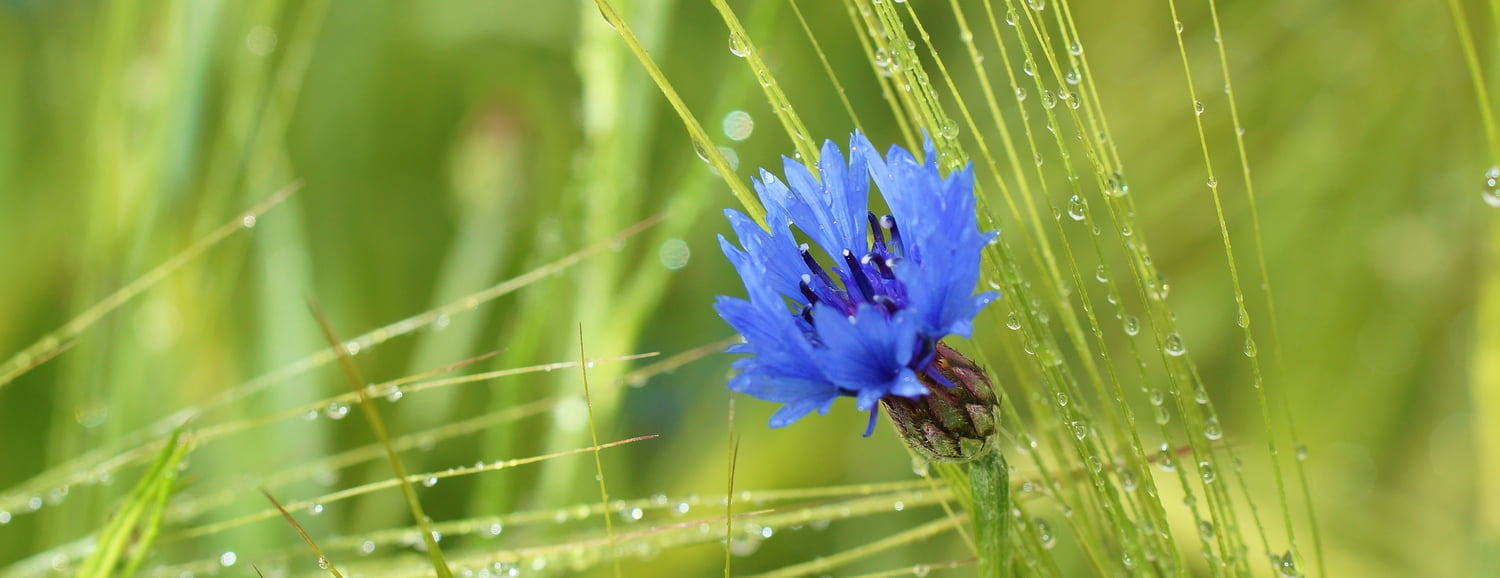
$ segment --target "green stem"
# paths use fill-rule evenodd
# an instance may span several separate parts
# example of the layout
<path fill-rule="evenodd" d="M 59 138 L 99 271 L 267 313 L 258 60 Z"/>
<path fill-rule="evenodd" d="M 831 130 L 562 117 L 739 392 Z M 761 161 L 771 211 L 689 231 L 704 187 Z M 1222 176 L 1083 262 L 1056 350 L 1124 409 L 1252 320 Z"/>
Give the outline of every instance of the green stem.
<path fill-rule="evenodd" d="M 976 540 L 978 548 L 980 576 L 988 578 L 1004 576 L 1008 558 L 1006 547 L 1010 505 L 1008 467 L 1002 453 L 997 450 L 993 450 L 971 464 L 970 476 L 974 507 L 971 514 L 976 530 Z"/>

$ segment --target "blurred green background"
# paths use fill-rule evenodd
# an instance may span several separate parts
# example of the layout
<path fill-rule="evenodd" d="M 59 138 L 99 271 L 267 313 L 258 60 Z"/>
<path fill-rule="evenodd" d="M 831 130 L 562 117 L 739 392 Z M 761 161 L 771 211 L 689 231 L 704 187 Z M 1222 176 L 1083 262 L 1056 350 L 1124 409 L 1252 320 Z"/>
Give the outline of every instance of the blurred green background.
<path fill-rule="evenodd" d="M 732 336 L 710 308 L 714 296 L 743 291 L 716 247 L 733 196 L 697 157 L 676 115 L 590 1 L 6 1 L 0 2 L 0 353 L 18 351 L 294 180 L 303 184 L 292 198 L 88 329 L 66 353 L 0 389 L 0 488 L 16 488 L 48 470 L 325 347 L 305 301 L 317 300 L 346 339 L 470 295 L 665 214 L 661 223 L 562 272 L 355 356 L 368 381 L 390 380 L 498 349 L 481 371 L 579 359 L 579 331 L 589 357 L 682 353 Z M 1433 3 L 1304 2 L 1219 1 L 1218 10 L 1255 184 L 1281 339 L 1268 386 L 1287 395 L 1301 434 L 1331 576 L 1487 575 L 1476 504 L 1493 483 L 1479 484 L 1472 391 L 1477 289 L 1496 212 L 1478 199 L 1487 162 L 1474 96 L 1448 11 Z M 1170 280 L 1171 302 L 1232 442 L 1259 450 L 1263 438 L 1167 3 L 1071 2 L 1157 268 Z M 596 364 L 589 374 L 601 442 L 651 433 L 662 437 L 602 453 L 611 498 L 686 497 L 724 494 L 728 355 L 714 354 L 625 388 L 613 385 L 656 360 Z M 723 21 L 705 1 L 619 2 L 638 34 L 715 141 L 733 151 L 743 178 L 793 151 L 744 61 L 731 54 Z M 914 479 L 911 462 L 888 429 L 864 440 L 851 404 L 783 430 L 764 429 L 772 404 L 739 398 L 737 489 L 778 489 Z M 201 446 L 185 472 L 187 487 L 254 478 L 373 441 L 361 416 L 285 420 Z M 419 487 L 428 515 L 439 521 L 598 502 L 589 455 Z M 815 138 L 845 141 L 853 127 L 790 7 L 777 0 L 731 2 Z M 423 472 L 590 445 L 582 404 L 566 401 L 537 415 L 403 454 L 409 470 Z M 577 369 L 414 393 L 380 407 L 396 434 L 417 432 L 582 389 Z M 0 516 L 0 566 L 51 550 L 98 530 L 140 469 L 123 469 L 120 482 L 44 493 L 41 511 Z M 740 549 L 735 572 L 763 571 L 851 548 L 943 515 L 932 507 L 782 533 Z M 802 1 L 800 6 L 875 143 L 900 138 L 842 3 Z M 1216 166 L 1226 182 L 1239 171 L 1206 2 L 1178 6 Z M 217 534 L 162 542 L 147 567 L 238 555 L 237 576 L 262 554 L 301 548 L 285 523 L 273 518 Z M 265 415 L 349 390 L 329 365 L 199 416 L 197 426 Z M 299 517 L 316 540 L 411 523 L 397 492 L 383 491 Z M 625 561 L 626 575 L 709 576 L 722 571 L 722 547 L 712 542 Z M 1225 211 L 1256 316 L 1265 320 L 1244 189 L 1225 186 Z M 952 536 L 867 557 L 841 572 L 872 572 L 968 556 Z M 277 488 L 286 502 L 389 477 L 388 464 L 376 460 Z M 550 543 L 575 536 L 560 524 L 505 531 L 498 542 L 465 535 L 443 542 L 460 551 Z M 939 51 L 958 56 L 961 44 L 947 3 L 912 0 Z M 251 489 L 223 509 L 168 523 L 168 532 L 266 508 Z M 973 347 L 997 350 L 1004 310 L 991 308 Z M 740 109 L 757 123 L 747 140 L 729 139 L 720 121 Z M 1476 3 L 1471 17 L 1484 57 L 1494 56 L 1489 15 Z M 1251 480 L 1260 510 L 1278 519 L 1274 486 Z M 271 569 L 317 570 L 304 554 Z M 972 73 L 956 74 L 962 91 L 978 93 Z M 641 523 L 696 520 L 692 511 Z M 1007 64 L 989 53 L 994 76 Z"/>

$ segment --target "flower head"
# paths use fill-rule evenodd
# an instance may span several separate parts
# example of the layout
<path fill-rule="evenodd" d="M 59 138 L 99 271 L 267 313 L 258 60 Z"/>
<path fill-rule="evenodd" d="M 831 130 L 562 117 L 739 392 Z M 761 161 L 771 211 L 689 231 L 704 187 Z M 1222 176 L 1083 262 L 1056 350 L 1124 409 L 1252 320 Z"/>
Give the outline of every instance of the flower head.
<path fill-rule="evenodd" d="M 924 141 L 924 163 L 896 145 L 883 158 L 862 134 L 854 133 L 848 159 L 831 140 L 824 144 L 816 176 L 798 161 L 783 158 L 784 182 L 764 169 L 753 184 L 767 212 L 769 231 L 735 210 L 725 210 L 740 246 L 719 236 L 722 249 L 743 280 L 749 299 L 720 296 L 715 308 L 746 340 L 729 351 L 749 355 L 736 361 L 730 389 L 784 405 L 771 419 L 771 427 L 783 427 L 816 410 L 824 414 L 840 396 L 854 397 L 859 410 L 871 412 L 871 428 L 879 401 L 891 396 L 917 400 L 928 394 L 929 383 L 953 386 L 934 365 L 937 342 L 949 335 L 970 336 L 974 316 L 998 294 L 975 293 L 981 252 L 993 234 L 981 234 L 976 223 L 972 164 L 942 177 L 931 140 Z M 880 218 L 866 208 L 872 178 L 892 212 Z"/>

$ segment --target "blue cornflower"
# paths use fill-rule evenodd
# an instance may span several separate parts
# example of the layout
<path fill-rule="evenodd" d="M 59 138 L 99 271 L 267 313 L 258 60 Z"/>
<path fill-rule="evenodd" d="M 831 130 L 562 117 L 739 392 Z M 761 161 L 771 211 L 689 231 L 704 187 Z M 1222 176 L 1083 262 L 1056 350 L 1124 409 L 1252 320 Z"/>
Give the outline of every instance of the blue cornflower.
<path fill-rule="evenodd" d="M 801 162 L 783 157 L 784 183 L 765 169 L 753 183 L 767 214 L 768 230 L 732 208 L 725 212 L 739 240 L 739 248 L 720 235 L 722 249 L 743 280 L 749 299 L 720 296 L 715 310 L 746 339 L 728 351 L 749 355 L 735 361 L 730 389 L 784 405 L 770 420 L 771 427 L 786 426 L 815 410 L 825 414 L 839 396 L 855 397 L 857 409 L 872 412 L 867 435 L 873 430 L 879 401 L 897 398 L 916 400 L 929 394 L 929 385 L 954 386 L 935 363 L 939 341 L 949 335 L 970 336 L 976 314 L 999 295 L 992 292 L 975 294 L 981 251 L 994 234 L 980 233 L 976 221 L 972 164 L 942 177 L 931 140 L 924 139 L 924 163 L 897 145 L 883 158 L 860 132 L 852 134 L 848 160 L 831 140 L 824 144 L 816 178 Z M 867 210 L 871 178 L 892 212 L 880 218 Z M 792 227 L 811 242 L 803 244 Z"/>

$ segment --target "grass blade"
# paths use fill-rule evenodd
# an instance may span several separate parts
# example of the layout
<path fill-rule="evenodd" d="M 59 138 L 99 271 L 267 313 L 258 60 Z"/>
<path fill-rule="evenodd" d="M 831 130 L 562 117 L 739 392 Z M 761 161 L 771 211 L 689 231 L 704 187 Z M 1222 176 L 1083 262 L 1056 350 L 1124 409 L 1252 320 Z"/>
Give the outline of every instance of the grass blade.
<path fill-rule="evenodd" d="M 262 493 L 281 514 L 302 540 L 317 557 L 320 566 L 324 568 L 336 578 L 342 578 L 342 574 L 337 569 L 333 563 L 290 513 L 268 491 L 261 489 Z"/>
<path fill-rule="evenodd" d="M 173 432 L 151 466 L 129 494 L 118 512 L 97 538 L 95 549 L 79 567 L 77 577 L 86 578 L 113 576 L 120 562 L 132 545 L 132 537 L 138 535 L 143 537 L 134 544 L 135 550 L 131 555 L 130 568 L 137 566 L 149 547 L 157 532 L 166 500 L 176 479 L 179 465 L 190 449 L 191 443 L 181 443 L 182 428 Z M 143 518 L 147 521 L 144 525 L 139 523 Z"/>
<path fill-rule="evenodd" d="M 347 350 L 342 345 L 323 312 L 314 305 L 312 309 L 330 347 L 337 353 L 338 359 L 351 388 L 358 394 L 360 406 L 378 440 L 383 446 L 415 522 L 422 530 L 422 535 L 434 570 L 439 578 L 452 578 L 452 573 L 444 558 L 440 547 L 432 531 L 431 522 L 425 514 L 405 469 L 391 441 L 383 419 L 365 391 L 364 382 Z"/>
<path fill-rule="evenodd" d="M 189 247 L 93 305 L 54 332 L 47 334 L 0 365 L 0 389 L 42 363 L 56 356 L 94 323 L 189 263 L 236 232 L 253 227 L 258 217 L 279 204 L 300 188 L 300 182 L 293 182 L 249 210 L 215 229 Z"/>

